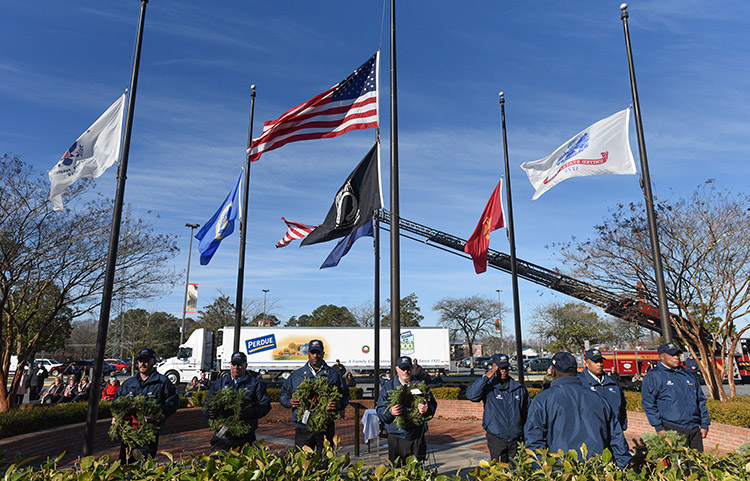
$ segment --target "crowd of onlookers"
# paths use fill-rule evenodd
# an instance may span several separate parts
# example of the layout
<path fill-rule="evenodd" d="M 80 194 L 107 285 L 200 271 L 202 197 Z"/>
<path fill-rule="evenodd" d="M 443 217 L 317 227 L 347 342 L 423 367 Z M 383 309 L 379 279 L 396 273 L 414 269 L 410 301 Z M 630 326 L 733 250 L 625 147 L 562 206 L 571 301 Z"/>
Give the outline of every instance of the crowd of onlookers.
<path fill-rule="evenodd" d="M 30 403 L 38 403 L 46 405 L 82 401 L 88 401 L 91 390 L 91 381 L 85 370 L 77 367 L 75 363 L 69 364 L 62 373 L 56 374 L 51 385 L 45 389 L 44 385 L 45 381 L 50 375 L 41 361 L 30 369 L 24 369 L 20 374 L 21 378 L 16 393 L 15 405 L 22 404 L 27 394 Z M 120 383 L 115 374 L 111 374 L 107 383 L 102 389 L 101 400 L 112 400 Z"/>

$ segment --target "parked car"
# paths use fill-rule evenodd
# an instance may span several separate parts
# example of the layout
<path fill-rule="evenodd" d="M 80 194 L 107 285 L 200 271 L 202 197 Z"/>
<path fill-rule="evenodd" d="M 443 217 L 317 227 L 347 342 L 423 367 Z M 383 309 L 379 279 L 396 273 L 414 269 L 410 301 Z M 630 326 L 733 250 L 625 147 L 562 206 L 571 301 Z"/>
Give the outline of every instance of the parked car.
<path fill-rule="evenodd" d="M 33 366 L 36 366 L 37 362 L 41 362 L 45 368 L 51 375 L 55 375 L 61 373 L 64 368 L 63 364 L 53 359 L 43 358 L 33 360 Z"/>
<path fill-rule="evenodd" d="M 488 368 L 488 363 L 491 358 L 486 356 L 474 356 L 474 364 L 475 368 Z M 458 361 L 457 366 L 467 368 L 471 367 L 470 360 L 469 358 L 465 358 L 460 361 Z"/>
<path fill-rule="evenodd" d="M 551 358 L 543 357 L 545 358 L 536 358 L 528 360 L 524 364 L 524 370 L 527 372 L 546 372 L 548 368 L 551 364 Z"/>
<path fill-rule="evenodd" d="M 114 366 L 117 371 L 124 374 L 129 373 L 131 369 L 131 363 L 118 359 L 105 359 L 104 362 Z"/>

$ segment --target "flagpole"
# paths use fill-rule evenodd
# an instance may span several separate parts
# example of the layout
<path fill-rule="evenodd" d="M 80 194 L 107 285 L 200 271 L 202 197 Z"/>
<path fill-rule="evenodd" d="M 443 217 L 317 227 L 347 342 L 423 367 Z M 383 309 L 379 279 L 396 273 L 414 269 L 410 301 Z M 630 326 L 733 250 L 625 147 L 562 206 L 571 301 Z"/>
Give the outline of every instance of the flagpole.
<path fill-rule="evenodd" d="M 250 167 L 249 155 L 246 153 L 245 172 L 242 207 L 240 250 L 239 257 L 237 285 L 235 312 L 234 336 L 233 343 L 233 352 L 238 352 L 240 349 L 240 334 L 242 319 L 242 309 L 244 282 L 245 254 L 246 243 L 248 202 L 249 193 Z M 252 134 L 254 111 L 254 106 L 256 94 L 256 86 L 251 84 L 251 103 L 247 146 L 248 152 L 252 144 Z"/>
<path fill-rule="evenodd" d="M 656 220 L 653 202 L 652 189 L 646 151 L 637 87 L 629 33 L 627 3 L 623 3 L 620 7 L 625 37 L 632 97 L 634 106 L 634 113 L 641 165 L 642 175 L 641 186 L 643 190 L 645 200 L 651 244 L 662 332 L 665 342 L 672 342 L 672 332 L 667 300 Z"/>
<path fill-rule="evenodd" d="M 186 223 L 185 226 L 191 228 L 190 238 L 189 243 L 189 251 L 187 269 L 184 296 L 183 310 L 181 327 L 180 334 L 180 345 L 182 345 L 184 341 L 186 315 L 188 295 L 189 278 L 190 270 L 193 235 L 193 230 L 197 228 L 201 225 L 197 224 Z"/>
<path fill-rule="evenodd" d="M 391 165 L 390 172 L 391 192 L 390 199 L 391 215 L 390 234 L 391 268 L 390 276 L 391 284 L 390 294 L 391 304 L 391 371 L 395 374 L 395 366 L 400 353 L 400 258 L 399 235 L 399 217 L 400 213 L 399 204 L 398 159 L 397 93 L 396 56 L 395 7 L 395 0 L 391 0 L 391 25 L 390 58 L 391 74 L 390 78 L 391 98 L 391 123 L 390 127 L 391 145 Z"/>
<path fill-rule="evenodd" d="M 143 31 L 145 20 L 146 6 L 149 0 L 141 0 L 141 5 L 137 35 L 137 40 L 129 93 L 128 106 L 125 128 L 117 176 L 118 180 L 115 201 L 113 209 L 113 217 L 100 311 L 100 317 L 97 335 L 96 352 L 92 375 L 91 392 L 87 413 L 82 454 L 88 456 L 93 454 L 96 423 L 98 415 L 103 363 L 110 313 L 116 264 L 125 187 L 135 101 L 139 70 Z"/>
<path fill-rule="evenodd" d="M 507 206 L 507 220 L 511 267 L 513 303 L 514 309 L 514 320 L 516 344 L 516 351 L 518 370 L 518 381 L 522 384 L 524 383 L 523 360 L 523 349 L 519 299 L 516 255 L 511 187 L 511 183 L 508 154 L 505 112 L 504 103 L 505 105 L 504 92 L 499 92 L 499 99 L 501 110 L 501 119 L 503 139 L 505 175 Z"/>
<path fill-rule="evenodd" d="M 379 364 L 381 347 L 380 346 L 380 318 L 379 314 L 380 308 L 380 246 L 379 223 L 379 210 L 373 215 L 374 255 L 374 284 L 373 305 L 374 327 L 374 376 L 373 395 L 376 402 L 379 398 L 380 382 L 379 383 L 380 373 L 380 369 Z"/>

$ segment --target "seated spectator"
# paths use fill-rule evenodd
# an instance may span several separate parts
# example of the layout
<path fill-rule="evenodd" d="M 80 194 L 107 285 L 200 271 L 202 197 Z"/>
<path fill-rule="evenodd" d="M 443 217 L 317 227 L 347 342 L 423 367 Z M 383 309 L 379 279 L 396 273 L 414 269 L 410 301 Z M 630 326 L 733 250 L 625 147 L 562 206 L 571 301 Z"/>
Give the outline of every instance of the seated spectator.
<path fill-rule="evenodd" d="M 101 400 L 109 400 L 109 401 L 113 400 L 116 392 L 120 385 L 120 381 L 115 377 L 110 377 L 109 382 L 106 386 L 102 389 Z"/>
<path fill-rule="evenodd" d="M 89 397 L 90 387 L 90 381 L 88 376 L 84 375 L 81 379 L 77 386 L 77 393 L 75 397 L 70 402 L 84 401 L 88 401 Z"/>
<path fill-rule="evenodd" d="M 191 397 L 193 393 L 197 392 L 201 390 L 201 385 L 199 381 L 197 376 L 194 376 L 191 380 L 191 381 L 186 387 L 185 392 L 185 396 L 187 397 Z"/>
<path fill-rule="evenodd" d="M 75 377 L 72 375 L 68 377 L 68 381 L 63 390 L 62 396 L 60 402 L 64 403 L 71 402 L 73 398 L 77 395 L 77 386 Z"/>
<path fill-rule="evenodd" d="M 41 404 L 54 404 L 59 402 L 62 397 L 63 392 L 65 387 L 62 381 L 64 376 L 60 375 L 54 379 L 53 383 L 43 394 L 41 398 Z"/>
<path fill-rule="evenodd" d="M 344 377 L 345 382 L 348 387 L 356 387 L 356 381 L 353 376 L 351 372 L 347 372 Z"/>

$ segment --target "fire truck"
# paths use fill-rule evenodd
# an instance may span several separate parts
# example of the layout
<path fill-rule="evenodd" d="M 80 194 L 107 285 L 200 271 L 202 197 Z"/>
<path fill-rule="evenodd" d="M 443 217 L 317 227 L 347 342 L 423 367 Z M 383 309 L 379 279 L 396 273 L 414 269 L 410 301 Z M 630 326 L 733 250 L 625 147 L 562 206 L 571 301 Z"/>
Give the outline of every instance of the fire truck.
<path fill-rule="evenodd" d="M 599 307 L 609 314 L 655 332 L 662 335 L 659 309 L 643 301 L 639 294 L 637 299 L 613 293 L 602 288 L 518 258 L 515 259 L 518 277 Z M 421 224 L 399 217 L 400 236 L 467 258 L 464 250 L 466 240 Z M 657 351 L 630 351 L 610 351 L 602 354 L 609 359 L 605 363 L 605 369 L 631 380 L 636 373 L 642 374 L 650 363 L 658 361 Z M 743 339 L 735 357 L 735 379 L 750 382 L 750 339 Z M 489 249 L 487 256 L 487 266 L 511 274 L 511 260 L 508 254 Z M 379 211 L 377 218 L 383 225 L 391 225 L 391 213 L 384 209 Z M 679 336 L 672 325 L 672 338 L 676 340 Z M 705 337 L 711 337 L 705 330 L 699 334 Z M 636 285 L 636 291 L 643 288 Z"/>

